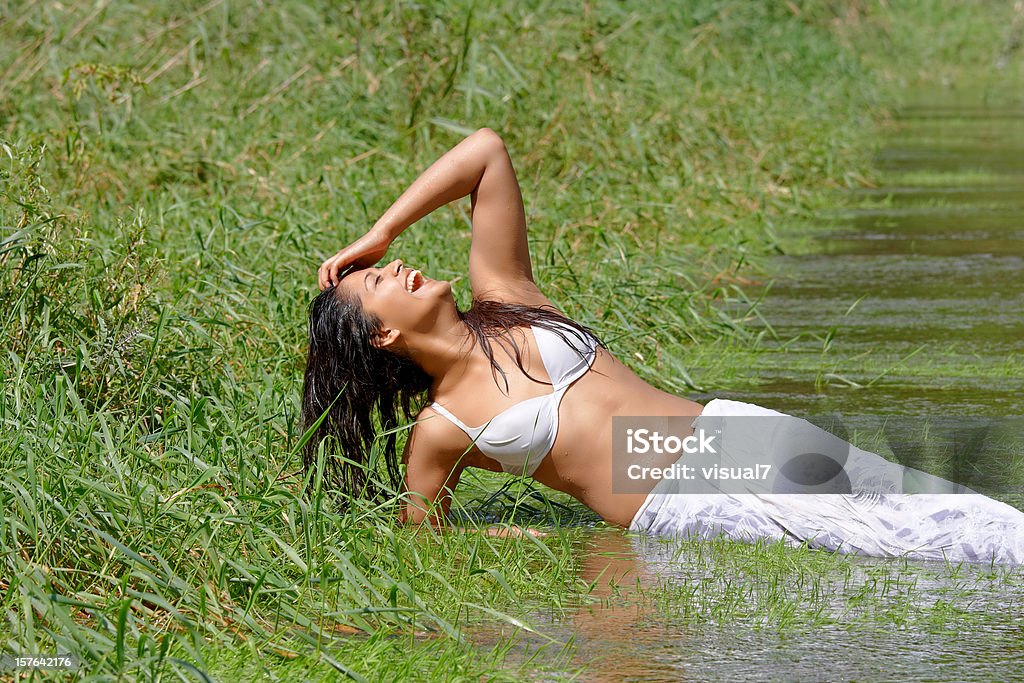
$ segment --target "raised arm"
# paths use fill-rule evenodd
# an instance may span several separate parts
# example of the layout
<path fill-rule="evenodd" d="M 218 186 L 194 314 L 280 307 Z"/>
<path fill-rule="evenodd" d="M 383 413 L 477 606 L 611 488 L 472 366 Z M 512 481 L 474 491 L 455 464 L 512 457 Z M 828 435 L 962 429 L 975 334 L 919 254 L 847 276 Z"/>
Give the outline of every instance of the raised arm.
<path fill-rule="evenodd" d="M 469 261 L 469 273 L 474 296 L 534 304 L 548 303 L 534 283 L 527 241 L 527 231 L 522 196 L 511 161 L 501 138 L 492 130 L 483 127 L 463 140 L 434 163 L 403 193 L 364 236 L 323 263 L 319 271 L 321 289 L 338 282 L 338 272 L 351 263 L 367 267 L 380 259 L 393 240 L 410 225 L 439 207 L 467 195 L 472 197 L 472 238 Z"/>
<path fill-rule="evenodd" d="M 489 129 L 482 129 L 487 156 L 485 165 L 471 194 L 472 237 L 469 259 L 469 271 L 472 290 L 475 296 L 483 298 L 496 298 L 516 300 L 533 298 L 540 293 L 533 279 L 532 264 L 528 249 L 526 220 L 522 195 L 510 157 L 501 138 Z"/>

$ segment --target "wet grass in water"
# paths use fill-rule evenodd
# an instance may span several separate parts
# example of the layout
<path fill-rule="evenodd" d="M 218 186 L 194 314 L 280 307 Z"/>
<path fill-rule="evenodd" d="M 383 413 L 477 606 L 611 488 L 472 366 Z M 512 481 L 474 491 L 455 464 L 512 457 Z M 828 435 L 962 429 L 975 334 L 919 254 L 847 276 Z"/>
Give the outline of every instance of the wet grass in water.
<path fill-rule="evenodd" d="M 1015 677 L 1021 670 L 1012 653 L 1018 646 L 1024 597 L 1020 568 L 881 560 L 838 555 L 773 543 L 744 544 L 723 540 L 642 539 L 595 533 L 579 548 L 588 555 L 580 574 L 591 586 L 590 594 L 564 612 L 538 612 L 536 619 L 552 621 L 550 631 L 574 656 L 574 663 L 587 665 L 587 679 L 603 681 L 675 677 L 698 670 L 704 680 L 855 679 L 899 675 L 902 680 L 929 680 L 941 666 L 944 678 L 978 681 Z M 510 656 L 525 657 L 542 642 L 524 633 Z M 499 636 L 483 628 L 479 634 L 485 646 Z"/>

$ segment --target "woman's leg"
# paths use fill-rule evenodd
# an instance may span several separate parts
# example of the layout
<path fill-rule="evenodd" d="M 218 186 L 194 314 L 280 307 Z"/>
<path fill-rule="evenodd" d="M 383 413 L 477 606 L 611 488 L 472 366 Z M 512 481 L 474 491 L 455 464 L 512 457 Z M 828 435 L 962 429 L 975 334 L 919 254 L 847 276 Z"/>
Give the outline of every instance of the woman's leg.
<path fill-rule="evenodd" d="M 722 465 L 752 464 L 761 459 L 782 469 L 794 461 L 798 465 L 765 482 L 717 481 L 718 494 L 680 481 L 662 481 L 639 510 L 630 528 L 658 535 L 726 536 L 738 540 L 783 540 L 838 551 L 885 557 L 906 556 L 923 559 L 979 562 L 1024 563 L 1024 512 L 976 493 L 923 493 L 937 491 L 970 491 L 948 481 L 893 463 L 878 455 L 857 448 L 803 420 L 752 404 L 719 400 L 710 402 L 694 426 L 721 431 Z M 822 473 L 832 475 L 828 481 L 820 481 Z"/>

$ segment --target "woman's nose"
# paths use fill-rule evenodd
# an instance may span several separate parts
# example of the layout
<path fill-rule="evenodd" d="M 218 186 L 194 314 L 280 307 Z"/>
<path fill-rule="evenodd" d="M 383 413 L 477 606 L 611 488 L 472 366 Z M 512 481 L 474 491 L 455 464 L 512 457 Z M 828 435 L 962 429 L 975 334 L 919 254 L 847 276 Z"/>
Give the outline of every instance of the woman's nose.
<path fill-rule="evenodd" d="M 399 269 L 404 265 L 401 259 L 396 259 L 387 265 L 387 269 L 389 273 L 393 274 L 397 274 Z"/>

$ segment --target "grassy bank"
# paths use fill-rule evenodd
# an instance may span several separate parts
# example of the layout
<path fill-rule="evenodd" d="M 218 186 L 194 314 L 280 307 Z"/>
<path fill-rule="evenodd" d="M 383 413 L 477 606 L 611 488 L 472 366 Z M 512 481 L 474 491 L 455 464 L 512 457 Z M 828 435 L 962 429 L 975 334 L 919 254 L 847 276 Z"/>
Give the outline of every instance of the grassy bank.
<path fill-rule="evenodd" d="M 328 677 L 338 670 L 365 678 L 523 676 L 503 669 L 501 648 L 486 658 L 453 636 L 468 618 L 516 621 L 532 607 L 556 608 L 587 589 L 576 577 L 572 528 L 534 542 L 413 533 L 393 527 L 390 508 L 361 505 L 340 513 L 326 491 L 304 500 L 296 445 L 306 309 L 320 261 L 364 231 L 422 169 L 469 131 L 489 125 L 507 140 L 526 198 L 536 276 L 543 289 L 571 315 L 596 329 L 619 357 L 664 389 L 681 392 L 745 381 L 736 359 L 758 345 L 745 285 L 758 277 L 757 259 L 776 250 L 775 230 L 833 204 L 836 190 L 864 183 L 876 127 L 896 91 L 910 83 L 953 81 L 1001 59 L 1019 72 L 1021 61 L 1007 36 L 1017 14 L 1002 4 L 773 2 L 635 3 L 485 6 L 468 3 L 242 4 L 213 0 L 201 3 L 3 4 L 0 10 L 0 223 L 0 582 L 4 645 L 18 650 L 76 652 L 89 676 L 251 678 Z M 467 303 L 468 204 L 442 209 L 403 235 L 395 252 L 434 278 L 456 278 L 456 296 Z M 463 496 L 467 515 L 500 518 L 514 508 L 541 518 L 583 516 L 583 512 L 549 507 L 518 484 L 493 496 L 494 480 L 467 476 Z M 543 657 L 523 665 L 532 671 L 560 666 Z"/>

